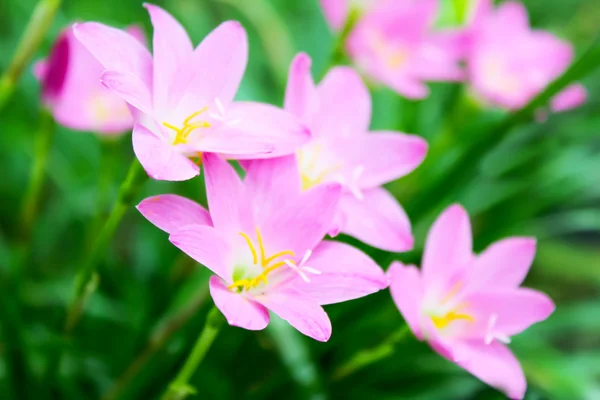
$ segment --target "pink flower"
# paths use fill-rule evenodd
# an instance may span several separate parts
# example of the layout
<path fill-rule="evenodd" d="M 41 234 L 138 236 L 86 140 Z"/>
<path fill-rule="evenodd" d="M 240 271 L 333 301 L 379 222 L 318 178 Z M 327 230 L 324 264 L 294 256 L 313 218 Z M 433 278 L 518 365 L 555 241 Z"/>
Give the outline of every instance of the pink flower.
<path fill-rule="evenodd" d="M 169 14 L 157 6 L 146 4 L 154 27 L 153 56 L 129 35 L 117 29 L 93 22 L 75 25 L 75 35 L 106 68 L 101 82 L 141 112 L 133 133 L 133 146 L 137 157 L 151 177 L 162 180 L 187 180 L 199 174 L 198 161 L 202 152 L 222 153 L 236 159 L 275 157 L 291 153 L 308 139 L 309 133 L 294 117 L 273 106 L 251 102 L 233 102 L 247 63 L 248 45 L 246 32 L 238 22 L 231 21 L 223 23 L 207 36 L 195 50 L 183 27 Z"/>
<path fill-rule="evenodd" d="M 379 2 L 368 10 L 358 21 L 347 42 L 347 51 L 358 67 L 371 78 L 388 86 L 407 98 L 420 99 L 427 97 L 429 91 L 424 81 L 455 81 L 463 79 L 463 72 L 458 63 L 464 55 L 464 36 L 456 31 L 434 31 L 432 27 L 438 12 L 438 0 L 389 0 Z"/>
<path fill-rule="evenodd" d="M 321 185 L 305 192 L 300 192 L 299 176 L 293 156 L 269 160 L 254 161 L 248 169 L 245 180 L 241 181 L 234 169 L 225 161 L 213 154 L 203 154 L 210 217 L 203 208 L 187 199 L 172 195 L 155 197 L 144 200 L 138 207 L 141 213 L 158 227 L 168 232 L 172 243 L 216 274 L 210 281 L 210 291 L 216 305 L 231 325 L 253 330 L 265 329 L 269 321 L 269 310 L 286 320 L 302 333 L 320 341 L 327 341 L 331 333 L 331 323 L 321 305 L 341 302 L 367 295 L 387 287 L 387 278 L 377 264 L 361 251 L 342 243 L 322 241 L 334 217 L 341 190 L 338 184 Z"/>
<path fill-rule="evenodd" d="M 41 84 L 42 88 L 42 100 L 51 111 L 57 122 L 67 128 L 84 131 L 91 131 L 102 134 L 119 134 L 132 129 L 134 122 L 126 102 L 114 94 L 100 83 L 100 77 L 104 69 L 101 65 L 74 36 L 71 27 L 60 34 L 53 47 L 49 58 L 37 62 L 34 66 L 34 74 Z M 138 28 L 132 27 L 127 30 L 141 42 L 145 41 L 142 33 Z"/>
<path fill-rule="evenodd" d="M 340 231 L 353 236 L 375 247 L 398 252 L 410 250 L 413 245 L 410 222 L 404 211 L 391 194 L 381 186 L 411 172 L 422 162 L 427 151 L 427 143 L 420 137 L 389 131 L 368 132 L 371 115 L 371 101 L 369 91 L 355 71 L 347 67 L 339 67 L 331 69 L 319 85 L 315 86 L 310 72 L 311 60 L 306 54 L 300 54 L 292 61 L 285 101 L 285 109 L 296 115 L 310 128 L 313 135 L 312 140 L 297 151 L 296 155 L 301 185 L 304 190 L 333 182 L 341 184 L 343 189 L 340 201 L 336 209 L 336 219 L 329 232 L 335 235 Z"/>
<path fill-rule="evenodd" d="M 321 6 L 327 21 L 333 29 L 338 30 L 342 29 L 347 20 L 352 9 L 354 9 L 361 13 L 367 10 L 377 4 L 387 0 L 320 0 Z"/>
<path fill-rule="evenodd" d="M 526 381 L 520 364 L 505 344 L 510 343 L 510 337 L 523 331 L 533 324 L 545 320 L 554 310 L 554 303 L 542 292 L 520 287 L 533 261 L 536 247 L 535 239 L 514 237 L 494 243 L 478 256 L 473 254 L 470 222 L 466 212 L 460 205 L 453 205 L 444 211 L 432 227 L 427 238 L 421 272 L 415 266 L 405 266 L 397 262 L 392 265 L 388 271 L 391 281 L 390 287 L 393 299 L 413 332 L 418 338 L 427 340 L 437 352 L 459 365 L 486 383 L 503 391 L 512 399 L 522 399 L 526 390 Z"/>
<path fill-rule="evenodd" d="M 490 0 L 479 0 L 472 25 L 469 30 L 468 72 L 474 92 L 480 97 L 491 104 L 511 110 L 519 109 L 524 106 L 566 70 L 573 60 L 573 50 L 571 44 L 561 40 L 546 31 L 532 30 L 529 25 L 527 11 L 522 4 L 510 1 L 505 3 L 494 9 Z M 576 84 L 568 87 L 551 101 L 551 110 L 557 112 L 577 107 L 586 101 L 586 90 L 580 85 Z"/>

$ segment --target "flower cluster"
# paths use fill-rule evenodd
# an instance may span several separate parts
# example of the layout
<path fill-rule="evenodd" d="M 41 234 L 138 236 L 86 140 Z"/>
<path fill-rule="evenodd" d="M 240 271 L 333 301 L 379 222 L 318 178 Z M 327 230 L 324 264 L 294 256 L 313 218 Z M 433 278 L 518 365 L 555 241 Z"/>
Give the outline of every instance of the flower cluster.
<path fill-rule="evenodd" d="M 149 176 L 158 180 L 182 181 L 196 177 L 204 169 L 209 209 L 175 194 L 153 196 L 142 201 L 137 208 L 148 220 L 167 233 L 173 244 L 215 274 L 209 281 L 211 297 L 230 324 L 254 331 L 266 328 L 272 311 L 301 332 L 319 341 L 328 341 L 333 329 L 323 306 L 362 297 L 390 287 L 393 299 L 417 338 L 427 340 L 437 352 L 513 398 L 523 398 L 527 384 L 519 363 L 506 346 L 511 336 L 548 317 L 555 307 L 550 299 L 537 291 L 520 288 L 535 256 L 535 239 L 511 238 L 495 243 L 480 255 L 473 254 L 469 218 L 465 210 L 456 204 L 442 213 L 429 232 L 421 269 L 394 262 L 386 274 L 369 256 L 352 246 L 331 239 L 341 232 L 384 251 L 403 252 L 413 249 L 414 240 L 408 215 L 383 185 L 407 175 L 424 161 L 428 144 L 419 136 L 389 131 L 370 132 L 371 97 L 359 73 L 350 67 L 333 67 L 317 85 L 311 75 L 311 57 L 300 52 L 291 63 L 283 109 L 264 103 L 234 101 L 248 61 L 248 41 L 244 28 L 234 20 L 221 24 L 195 48 L 181 25 L 166 10 L 146 4 L 154 28 L 151 53 L 135 29 L 122 30 L 93 22 L 77 24 L 60 36 L 49 59 L 38 64 L 35 71 L 43 86 L 43 99 L 61 124 L 77 129 L 114 133 L 133 128 L 133 151 Z M 570 46 L 549 34 L 530 29 L 523 6 L 509 2 L 494 10 L 489 0 L 479 2 L 471 22 L 465 29 L 439 30 L 434 28 L 439 2 L 432 0 L 321 0 L 331 27 L 340 31 L 350 26 L 344 49 L 361 72 L 412 99 L 428 96 L 427 81 L 468 80 L 477 96 L 510 110 L 522 107 L 565 70 L 573 58 Z M 579 105 L 586 98 L 584 88 L 574 85 L 553 99 L 552 110 L 563 110 Z M 244 171 L 242 179 L 228 160 L 237 160 Z"/>

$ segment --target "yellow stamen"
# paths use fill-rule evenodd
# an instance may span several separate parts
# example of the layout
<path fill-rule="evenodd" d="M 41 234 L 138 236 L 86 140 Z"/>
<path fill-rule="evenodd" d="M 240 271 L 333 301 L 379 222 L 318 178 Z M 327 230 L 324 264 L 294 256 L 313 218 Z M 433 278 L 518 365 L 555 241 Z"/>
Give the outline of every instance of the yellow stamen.
<path fill-rule="evenodd" d="M 293 251 L 289 250 L 285 250 L 285 251 L 280 252 L 273 255 L 267 258 L 262 260 L 262 266 L 265 267 L 271 262 L 275 259 L 282 256 L 286 255 L 295 256 L 295 254 Z"/>
<path fill-rule="evenodd" d="M 263 244 L 262 237 L 260 231 L 257 226 L 256 230 L 257 238 L 257 240 L 260 250 L 261 264 L 264 268 L 265 266 L 265 261 L 264 263 L 265 257 L 265 249 Z"/>
<path fill-rule="evenodd" d="M 239 233 L 246 241 L 252 253 L 253 257 L 253 263 L 256 264 L 257 264 L 258 260 L 257 259 L 257 253 L 251 240 L 249 236 L 242 232 L 239 232 Z M 262 250 L 262 245 L 261 247 L 261 252 Z"/>
<path fill-rule="evenodd" d="M 204 107 L 204 108 L 194 113 L 187 117 L 184 121 L 183 127 L 179 128 L 167 122 L 163 122 L 163 126 L 167 127 L 169 129 L 173 130 L 176 134 L 175 138 L 172 144 L 174 145 L 187 143 L 187 139 L 190 134 L 196 129 L 201 128 L 208 128 L 212 125 L 205 121 L 201 121 L 194 123 L 191 122 L 195 117 L 207 111 L 209 107 Z"/>
<path fill-rule="evenodd" d="M 457 320 L 465 320 L 471 323 L 474 322 L 474 318 L 471 315 L 463 313 L 459 313 L 451 311 L 445 315 L 441 317 L 435 316 L 431 316 L 431 319 L 434 325 L 439 329 L 445 328 L 447 326 L 451 323 Z"/>

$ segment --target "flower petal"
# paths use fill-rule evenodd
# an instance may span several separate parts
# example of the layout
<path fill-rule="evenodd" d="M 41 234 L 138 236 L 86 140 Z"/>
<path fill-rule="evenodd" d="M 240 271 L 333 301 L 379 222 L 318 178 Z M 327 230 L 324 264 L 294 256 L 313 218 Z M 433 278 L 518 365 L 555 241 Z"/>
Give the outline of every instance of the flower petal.
<path fill-rule="evenodd" d="M 278 290 L 273 290 L 256 297 L 256 300 L 283 319 L 289 322 L 292 326 L 305 335 L 322 342 L 329 340 L 332 331 L 331 322 L 325 311 L 316 301 L 306 294 L 292 288 L 282 288 Z"/>
<path fill-rule="evenodd" d="M 421 164 L 425 157 L 428 147 L 427 142 L 419 136 L 392 132 L 376 132 L 358 137 L 346 138 L 336 141 L 336 149 L 348 165 L 363 167 L 363 171 L 358 179 L 358 186 L 362 188 L 369 188 L 376 187 L 395 180 L 410 173 Z"/>
<path fill-rule="evenodd" d="M 456 204 L 447 208 L 435 221 L 428 234 L 425 247 L 422 264 L 423 277 L 426 285 L 430 285 L 439 283 L 446 284 L 458 273 L 462 272 L 467 264 L 473 259 L 472 248 L 472 238 L 471 227 L 468 214 L 462 206 Z"/>
<path fill-rule="evenodd" d="M 402 252 L 411 250 L 414 243 L 410 222 L 405 212 L 394 197 L 383 188 L 374 188 L 362 192 L 363 198 L 359 199 L 350 193 L 344 193 L 341 198 L 339 208 L 343 216 L 339 230 L 364 242 L 374 247 L 393 252 Z"/>
<path fill-rule="evenodd" d="M 388 283 L 384 272 L 371 258 L 361 251 L 347 244 L 330 241 L 323 241 L 315 249 L 306 264 L 321 273 L 308 275 L 310 282 L 305 282 L 300 279 L 296 284 L 298 288 L 313 298 L 321 305 L 338 303 L 363 297 L 386 288 Z"/>
<path fill-rule="evenodd" d="M 522 399 L 525 395 L 527 384 L 522 368 L 519 362 L 508 348 L 503 343 L 495 342 L 487 345 L 482 342 L 471 342 L 460 349 L 460 358 L 463 360 L 458 362 L 458 364 L 472 374 L 487 384 L 504 392 L 510 399 Z"/>
<path fill-rule="evenodd" d="M 536 242 L 535 238 L 513 237 L 496 242 L 491 245 L 482 253 L 477 257 L 473 266 L 468 270 L 468 285 L 474 289 L 486 286 L 505 287 L 518 287 L 524 280 L 533 262 L 536 251 Z"/>
<path fill-rule="evenodd" d="M 492 329 L 491 333 L 496 332 L 506 336 L 511 336 L 522 332 L 535 323 L 543 321 L 551 315 L 555 308 L 553 301 L 544 293 L 526 288 L 508 289 L 497 289 L 489 288 L 466 297 L 465 301 L 469 306 L 469 312 L 473 314 L 476 321 L 482 322 L 477 329 L 487 330 Z M 488 325 L 490 318 L 494 318 L 493 327 Z"/>
<path fill-rule="evenodd" d="M 251 216 L 249 212 L 250 208 L 246 198 L 245 189 L 241 180 L 234 168 L 218 156 L 214 154 L 207 153 L 203 155 L 203 161 L 209 210 L 214 226 L 220 230 L 237 237 L 239 232 L 254 232 L 255 228 L 251 220 Z"/>
<path fill-rule="evenodd" d="M 314 136 L 329 136 L 338 137 L 358 135 L 367 132 L 371 118 L 371 98 L 368 89 L 357 72 L 349 67 L 336 67 L 331 69 L 317 87 L 317 91 L 319 98 L 319 111 L 311 126 Z"/>
<path fill-rule="evenodd" d="M 172 146 L 157 137 L 145 127 L 140 124 L 135 124 L 133 131 L 133 148 L 136 156 L 150 177 L 157 180 L 178 181 L 188 180 L 200 174 L 199 167 L 183 155 L 174 150 Z"/>
<path fill-rule="evenodd" d="M 286 89 L 284 106 L 285 110 L 299 117 L 301 121 L 306 122 L 311 121 L 318 107 L 318 99 L 315 85 L 311 73 L 311 69 L 312 59 L 305 53 L 300 53 L 295 56 L 290 66 L 288 81 Z"/>
<path fill-rule="evenodd" d="M 231 279 L 231 274 L 230 267 L 233 261 L 233 255 L 231 247 L 222 234 L 216 229 L 210 226 L 192 225 L 188 225 L 176 231 L 169 236 L 169 240 L 177 247 L 199 263 L 203 265 L 222 278 L 226 280 Z"/>
<path fill-rule="evenodd" d="M 151 87 L 153 62 L 149 51 L 135 38 L 125 31 L 94 22 L 90 22 L 74 25 L 73 29 L 76 37 L 87 49 L 103 66 L 106 70 L 110 70 L 129 73 L 137 77 L 149 88 Z"/>
<path fill-rule="evenodd" d="M 550 106 L 553 112 L 561 112 L 573 109 L 578 107 L 585 103 L 587 99 L 587 92 L 584 86 L 577 84 L 572 84 L 552 98 Z"/>
<path fill-rule="evenodd" d="M 148 220 L 160 229 L 170 234 L 187 225 L 205 225 L 212 226 L 212 221 L 208 211 L 195 202 L 187 198 L 172 194 L 167 194 L 150 197 L 143 200 L 137 207 L 138 211 Z"/>
<path fill-rule="evenodd" d="M 344 25 L 348 14 L 349 4 L 350 2 L 347 0 L 320 0 L 321 6 L 323 10 L 325 16 L 327 20 L 331 27 L 335 30 L 340 30 Z"/>
<path fill-rule="evenodd" d="M 387 271 L 390 281 L 390 291 L 394 302 L 415 336 L 421 340 L 423 339 L 423 335 L 421 331 L 420 317 L 422 303 L 424 292 L 422 277 L 418 269 L 414 265 L 406 266 L 399 262 L 393 262 Z"/>
<path fill-rule="evenodd" d="M 144 6 L 148 10 L 154 30 L 153 39 L 154 70 L 153 81 L 153 89 L 155 106 L 160 109 L 167 106 L 169 89 L 175 77 L 178 67 L 186 62 L 193 52 L 193 45 L 188 35 L 185 30 L 177 20 L 167 12 L 158 6 L 146 3 Z"/>
<path fill-rule="evenodd" d="M 208 35 L 195 50 L 182 69 L 178 70 L 176 77 L 170 90 L 172 104 L 177 104 L 177 114 L 184 118 L 203 107 L 212 104 L 217 97 L 226 109 L 237 92 L 246 67 L 248 56 L 248 41 L 246 32 L 239 22 L 233 21 L 228 21 L 221 24 Z"/>
<path fill-rule="evenodd" d="M 223 314 L 230 325 L 239 327 L 250 330 L 262 330 L 268 325 L 270 318 L 268 310 L 262 305 L 252 300 L 247 298 L 242 294 L 233 292 L 227 288 L 223 281 L 218 276 L 212 276 L 209 281 L 210 293 L 214 301 L 216 306 Z"/>
<path fill-rule="evenodd" d="M 244 139 L 248 144 L 257 143 L 271 150 L 267 152 L 258 152 L 251 146 L 245 152 L 243 146 L 236 146 L 237 150 L 232 158 L 241 159 L 272 158 L 294 153 L 298 148 L 309 141 L 311 132 L 292 114 L 274 106 L 255 102 L 235 102 L 226 112 L 226 118 L 231 124 L 226 123 L 217 130 L 216 135 L 235 135 Z M 230 146 L 235 146 L 230 141 Z"/>
<path fill-rule="evenodd" d="M 104 71 L 100 78 L 101 82 L 118 96 L 125 101 L 143 113 L 148 114 L 152 113 L 152 98 L 148 88 L 138 77 L 128 72 L 110 71 Z"/>

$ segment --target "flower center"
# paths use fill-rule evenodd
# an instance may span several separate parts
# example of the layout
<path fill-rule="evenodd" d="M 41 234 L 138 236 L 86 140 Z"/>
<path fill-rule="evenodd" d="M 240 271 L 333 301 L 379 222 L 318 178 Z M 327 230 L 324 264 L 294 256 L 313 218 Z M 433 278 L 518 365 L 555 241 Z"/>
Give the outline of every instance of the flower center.
<path fill-rule="evenodd" d="M 261 283 L 268 284 L 268 275 L 275 270 L 292 262 L 288 259 L 282 260 L 281 258 L 285 256 L 295 257 L 295 253 L 290 250 L 281 251 L 267 257 L 260 230 L 256 227 L 256 233 L 258 250 L 249 235 L 243 232 L 238 233 L 244 238 L 252 255 L 254 265 L 261 268 L 261 272 L 257 275 L 251 278 L 246 278 L 236 279 L 234 273 L 234 282 L 228 287 L 229 289 L 246 290 L 254 288 Z"/>
<path fill-rule="evenodd" d="M 442 329 L 447 327 L 456 321 L 464 320 L 472 324 L 475 320 L 471 315 L 463 311 L 467 305 L 463 302 L 456 302 L 455 297 L 462 287 L 462 282 L 457 282 L 441 301 L 437 312 L 433 312 L 429 313 L 429 316 L 434 325 L 438 329 Z"/>
<path fill-rule="evenodd" d="M 301 175 L 302 190 L 307 190 L 324 182 L 333 174 L 340 171 L 342 167 L 341 164 L 332 162 L 333 157 L 323 157 L 323 145 L 319 143 L 307 146 L 301 149 L 297 153 L 297 158 Z"/>
<path fill-rule="evenodd" d="M 408 53 L 403 48 L 394 45 L 384 38 L 383 35 L 378 32 L 373 32 L 371 39 L 371 44 L 373 51 L 379 58 L 383 60 L 388 69 L 397 70 L 405 64 L 408 58 Z"/>
<path fill-rule="evenodd" d="M 200 110 L 193 113 L 184 120 L 183 127 L 179 128 L 167 122 L 163 122 L 163 125 L 169 129 L 173 130 L 175 132 L 175 136 L 173 140 L 172 145 L 182 144 L 186 144 L 188 140 L 189 135 L 195 130 L 199 128 L 208 128 L 212 125 L 206 121 L 193 121 L 197 116 L 202 114 L 208 110 L 208 105 Z"/>

